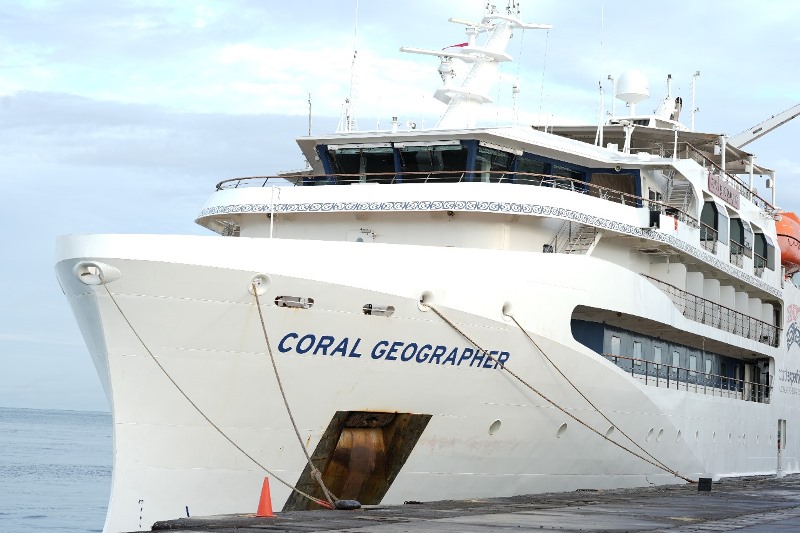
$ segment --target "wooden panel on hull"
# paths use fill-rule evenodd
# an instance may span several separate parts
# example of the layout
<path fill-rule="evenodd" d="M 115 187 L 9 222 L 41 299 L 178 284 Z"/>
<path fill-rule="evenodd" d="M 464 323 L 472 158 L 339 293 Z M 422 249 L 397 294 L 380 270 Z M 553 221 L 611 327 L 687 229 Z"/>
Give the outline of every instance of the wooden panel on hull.
<path fill-rule="evenodd" d="M 780 220 L 776 222 L 776 227 L 778 238 L 778 242 L 781 252 L 781 263 L 786 269 L 787 274 L 791 275 L 796 272 L 800 271 L 800 219 L 795 213 L 789 212 L 782 212 Z"/>

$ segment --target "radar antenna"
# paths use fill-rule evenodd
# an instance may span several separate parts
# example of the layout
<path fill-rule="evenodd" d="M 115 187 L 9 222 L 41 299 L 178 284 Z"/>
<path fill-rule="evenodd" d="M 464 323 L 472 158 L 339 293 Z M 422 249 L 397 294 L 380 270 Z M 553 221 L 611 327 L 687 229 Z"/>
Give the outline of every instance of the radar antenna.
<path fill-rule="evenodd" d="M 440 129 L 474 128 L 478 108 L 481 104 L 493 102 L 488 93 L 492 85 L 497 79 L 498 63 L 512 61 L 512 57 L 506 51 L 514 29 L 550 29 L 552 25 L 524 23 L 519 19 L 519 4 L 514 1 L 508 3 L 506 14 L 498 14 L 496 6 L 486 2 L 486 13 L 481 21 L 477 23 L 450 18 L 450 22 L 465 25 L 468 42 L 448 47 L 442 50 L 433 50 L 405 47 L 400 47 L 402 52 L 436 56 L 440 58 L 439 72 L 444 85 L 435 92 L 434 97 L 448 106 L 436 127 Z M 471 69 L 465 77 L 460 87 L 451 86 L 454 75 L 452 64 L 453 58 L 471 65 Z M 476 43 L 477 34 L 488 34 L 485 42 L 481 44 Z M 449 51 L 453 48 L 458 51 Z"/>

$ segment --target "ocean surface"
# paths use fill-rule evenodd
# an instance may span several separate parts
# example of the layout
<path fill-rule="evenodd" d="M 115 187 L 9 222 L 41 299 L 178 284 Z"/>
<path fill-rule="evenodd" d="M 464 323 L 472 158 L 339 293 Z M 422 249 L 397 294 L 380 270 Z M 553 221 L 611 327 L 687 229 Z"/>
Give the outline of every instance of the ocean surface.
<path fill-rule="evenodd" d="M 0 407 L 0 532 L 7 533 L 48 531 L 69 532 L 102 532 L 110 490 L 112 453 L 112 421 L 109 413 L 6 408 Z"/>

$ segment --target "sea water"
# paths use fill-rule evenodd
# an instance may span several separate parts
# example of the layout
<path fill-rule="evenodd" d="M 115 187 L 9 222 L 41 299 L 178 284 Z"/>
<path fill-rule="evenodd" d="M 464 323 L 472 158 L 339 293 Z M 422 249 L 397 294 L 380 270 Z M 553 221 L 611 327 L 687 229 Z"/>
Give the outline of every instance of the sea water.
<path fill-rule="evenodd" d="M 4 408 L 0 407 L 0 532 L 7 533 L 47 531 L 70 532 L 102 532 L 110 490 L 112 453 L 112 421 L 109 413 L 70 411 Z"/>

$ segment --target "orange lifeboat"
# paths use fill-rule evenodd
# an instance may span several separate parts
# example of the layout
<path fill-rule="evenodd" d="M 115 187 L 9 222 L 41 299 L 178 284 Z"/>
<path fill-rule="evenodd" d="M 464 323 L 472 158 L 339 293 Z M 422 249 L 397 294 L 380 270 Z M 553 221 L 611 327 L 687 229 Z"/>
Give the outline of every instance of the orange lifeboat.
<path fill-rule="evenodd" d="M 776 222 L 776 226 L 778 242 L 781 252 L 781 263 L 785 268 L 788 276 L 800 271 L 800 219 L 795 213 L 789 212 L 782 212 L 780 220 Z"/>

